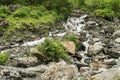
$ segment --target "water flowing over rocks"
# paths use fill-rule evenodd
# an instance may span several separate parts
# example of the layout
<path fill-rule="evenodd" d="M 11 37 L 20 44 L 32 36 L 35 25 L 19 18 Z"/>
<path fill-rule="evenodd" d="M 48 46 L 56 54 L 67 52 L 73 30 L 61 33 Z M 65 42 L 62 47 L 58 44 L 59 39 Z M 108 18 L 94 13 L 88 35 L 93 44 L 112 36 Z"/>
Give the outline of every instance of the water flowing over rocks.
<path fill-rule="evenodd" d="M 12 53 L 10 56 L 10 60 L 9 61 L 8 66 L 1 66 L 0 64 L 0 76 L 1 80 L 10 80 L 8 79 L 15 80 L 83 80 L 81 79 L 90 80 L 113 80 L 120 76 L 120 32 L 119 28 L 120 24 L 119 23 L 118 24 L 119 20 L 109 21 L 105 20 L 101 18 L 92 17 L 85 13 L 78 10 L 75 10 L 71 16 L 72 17 L 68 17 L 67 21 L 63 23 L 64 29 L 65 30 L 56 30 L 49 32 L 49 36 L 44 37 L 40 38 L 35 38 L 35 40 L 21 42 L 21 40 L 18 40 L 18 42 L 6 43 L 8 42 L 0 42 L 0 51 L 2 52 L 6 52 L 8 51 Z M 52 62 L 45 65 L 43 65 L 46 64 L 44 62 L 40 62 L 38 59 L 46 57 L 42 55 L 42 52 L 37 51 L 35 48 L 36 45 L 43 43 L 46 38 L 54 38 L 61 39 L 65 36 L 67 36 L 70 34 L 75 34 L 81 43 L 82 47 L 79 48 L 81 49 L 76 50 L 76 46 L 74 42 L 70 41 L 63 41 L 62 43 L 66 50 L 70 53 L 71 59 L 72 60 L 70 60 L 72 64 L 67 64 L 67 63 L 63 61 L 59 62 Z M 31 52 L 34 51 L 34 58 L 33 56 L 27 57 L 29 56 L 23 56 L 24 54 L 27 55 L 27 53 Z M 114 26 L 118 25 L 117 30 Z M 43 64 L 40 63 L 44 63 L 44 64 Z"/>

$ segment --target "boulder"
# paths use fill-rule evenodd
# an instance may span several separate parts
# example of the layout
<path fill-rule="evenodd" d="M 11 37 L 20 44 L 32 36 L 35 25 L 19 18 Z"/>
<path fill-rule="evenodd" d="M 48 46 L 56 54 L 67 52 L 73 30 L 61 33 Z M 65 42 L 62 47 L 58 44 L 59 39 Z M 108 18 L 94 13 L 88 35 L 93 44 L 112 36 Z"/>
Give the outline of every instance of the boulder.
<path fill-rule="evenodd" d="M 100 42 L 96 42 L 94 45 L 90 45 L 88 50 L 88 54 L 89 56 L 94 55 L 95 55 L 103 50 L 103 46 L 101 45 L 104 45 Z"/>
<path fill-rule="evenodd" d="M 69 65 L 67 64 L 63 61 L 60 62 L 47 65 L 39 65 L 35 67 L 25 68 L 18 68 L 14 67 L 2 66 L 0 64 L 0 79 L 3 80 L 81 80 L 79 79 L 80 75 L 76 66 L 74 65 Z"/>
<path fill-rule="evenodd" d="M 23 68 L 35 66 L 38 64 L 38 60 L 37 57 L 31 57 L 33 56 L 29 57 L 26 57 L 16 58 L 12 61 L 11 65 L 12 63 L 12 66 L 21 67 L 25 67 Z"/>
<path fill-rule="evenodd" d="M 93 76 L 92 76 L 90 80 L 117 80 L 117 77 L 120 76 L 120 69 L 118 68 L 112 68 L 104 72 L 97 74 Z"/>
<path fill-rule="evenodd" d="M 62 44 L 68 52 L 74 55 L 75 55 L 75 51 L 76 47 L 75 48 L 75 43 L 71 41 L 63 41 Z"/>
<path fill-rule="evenodd" d="M 41 73 L 41 80 L 79 80 L 79 73 L 77 67 L 73 65 L 68 65 L 63 61 L 60 62 L 55 64 L 50 65 L 47 69 L 42 75 Z"/>

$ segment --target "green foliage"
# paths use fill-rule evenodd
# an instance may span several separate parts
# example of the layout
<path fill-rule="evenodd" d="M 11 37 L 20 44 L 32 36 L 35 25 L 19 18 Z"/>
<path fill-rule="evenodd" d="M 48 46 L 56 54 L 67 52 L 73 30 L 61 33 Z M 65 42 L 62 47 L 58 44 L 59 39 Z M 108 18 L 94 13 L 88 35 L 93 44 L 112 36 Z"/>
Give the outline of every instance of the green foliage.
<path fill-rule="evenodd" d="M 105 17 L 109 17 L 107 18 L 114 17 L 114 12 L 108 9 L 98 9 L 96 10 L 92 13 L 96 16 L 100 16 L 104 18 Z"/>
<path fill-rule="evenodd" d="M 10 12 L 6 6 L 0 6 L 0 17 L 4 17 L 3 18 L 10 14 Z"/>
<path fill-rule="evenodd" d="M 26 17 L 28 13 L 25 13 L 27 12 L 20 10 L 18 10 L 12 14 L 14 15 L 12 16 L 22 18 Z"/>
<path fill-rule="evenodd" d="M 46 57 L 51 58 L 54 62 L 54 60 L 57 61 L 61 58 L 65 60 L 69 60 L 68 55 L 67 57 L 67 53 L 64 48 L 61 44 L 61 42 L 57 40 L 51 39 L 46 39 L 44 43 L 38 46 L 38 50 L 42 52 L 43 52 L 43 53 Z"/>
<path fill-rule="evenodd" d="M 9 53 L 0 53 L 0 65 L 4 65 L 7 61 L 9 56 Z"/>
<path fill-rule="evenodd" d="M 73 41 L 75 43 L 77 50 L 80 48 L 82 43 L 79 41 L 75 34 L 72 34 L 64 36 L 63 40 L 64 38 L 64 40 Z"/>

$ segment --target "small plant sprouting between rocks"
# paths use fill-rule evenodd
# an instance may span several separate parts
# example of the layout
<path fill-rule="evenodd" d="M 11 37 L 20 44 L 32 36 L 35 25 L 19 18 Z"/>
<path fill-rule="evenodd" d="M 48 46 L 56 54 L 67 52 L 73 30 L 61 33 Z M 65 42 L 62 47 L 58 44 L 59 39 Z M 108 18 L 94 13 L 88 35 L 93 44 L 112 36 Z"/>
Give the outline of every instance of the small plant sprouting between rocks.
<path fill-rule="evenodd" d="M 43 43 L 38 46 L 38 50 L 42 52 L 45 56 L 45 57 L 49 58 L 54 61 L 58 61 L 59 59 L 63 59 L 67 61 L 68 60 L 69 60 L 66 50 L 65 50 L 60 41 L 53 39 L 46 39 L 44 43 Z"/>
<path fill-rule="evenodd" d="M 69 34 L 71 35 L 66 35 L 64 36 L 64 40 L 73 41 L 75 44 L 78 51 L 79 49 L 82 44 L 78 39 L 75 34 Z"/>
<path fill-rule="evenodd" d="M 6 53 L 0 53 L 0 65 L 2 65 L 6 64 L 9 56 L 9 53 L 5 52 Z"/>

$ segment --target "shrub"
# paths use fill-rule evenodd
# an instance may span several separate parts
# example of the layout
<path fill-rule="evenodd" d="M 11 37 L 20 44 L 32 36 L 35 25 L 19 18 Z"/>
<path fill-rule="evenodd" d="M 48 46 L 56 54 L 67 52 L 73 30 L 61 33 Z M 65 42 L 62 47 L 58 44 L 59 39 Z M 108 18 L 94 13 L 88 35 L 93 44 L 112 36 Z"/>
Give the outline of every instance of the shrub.
<path fill-rule="evenodd" d="M 4 65 L 7 61 L 9 56 L 9 53 L 0 53 L 0 65 Z"/>
<path fill-rule="evenodd" d="M 61 58 L 65 60 L 69 60 L 68 55 L 67 57 L 67 53 L 64 48 L 61 44 L 61 42 L 57 40 L 51 39 L 46 39 L 44 43 L 38 46 L 38 50 L 43 52 L 43 53 L 46 57 L 50 58 L 54 61 L 55 59 L 57 61 Z"/>
<path fill-rule="evenodd" d="M 114 17 L 114 12 L 112 10 L 106 9 L 98 9 L 96 10 L 92 13 L 96 16 L 105 17 L 103 18 L 107 17 L 110 18 Z"/>
<path fill-rule="evenodd" d="M 30 7 L 26 7 L 24 6 L 18 9 L 13 13 L 13 17 L 23 18 L 28 16 L 29 12 L 30 10 L 31 12 L 31 8 Z"/>
<path fill-rule="evenodd" d="M 22 18 L 27 16 L 27 13 L 23 11 L 19 10 L 18 10 L 12 14 L 14 15 L 12 16 Z"/>
<path fill-rule="evenodd" d="M 3 18 L 10 14 L 10 12 L 6 6 L 0 6 L 0 17 L 4 17 Z"/>

